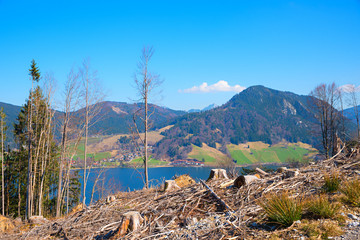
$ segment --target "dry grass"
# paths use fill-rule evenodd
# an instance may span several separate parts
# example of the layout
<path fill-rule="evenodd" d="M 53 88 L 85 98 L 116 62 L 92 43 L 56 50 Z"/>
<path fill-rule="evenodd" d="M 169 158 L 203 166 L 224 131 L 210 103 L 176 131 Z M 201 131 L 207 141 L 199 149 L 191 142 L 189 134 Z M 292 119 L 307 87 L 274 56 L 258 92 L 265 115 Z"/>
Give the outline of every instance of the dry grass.
<path fill-rule="evenodd" d="M 323 188 L 325 192 L 330 193 L 336 192 L 339 190 L 340 186 L 341 180 L 339 172 L 335 171 L 333 171 L 333 172 L 329 174 L 325 174 L 324 177 L 324 183 Z"/>
<path fill-rule="evenodd" d="M 120 134 L 112 136 L 108 137 L 105 137 L 100 141 L 89 146 L 89 152 L 91 153 L 108 151 L 113 153 L 111 153 L 112 156 L 116 156 L 116 152 L 112 152 L 117 145 L 118 139 L 123 136 L 127 137 L 132 138 L 131 134 Z M 152 131 L 148 132 L 148 140 L 149 144 L 154 144 L 161 140 L 164 136 L 160 133 L 171 128 L 174 125 L 170 125 L 156 131 Z M 140 134 L 142 138 L 143 136 L 144 138 L 144 134 Z"/>
<path fill-rule="evenodd" d="M 344 182 L 344 183 L 340 189 L 340 190 L 343 194 L 343 196 L 342 200 L 346 203 L 352 206 L 356 207 L 360 207 L 360 181 L 359 179 L 355 179 L 355 180 L 348 181 Z"/>
<path fill-rule="evenodd" d="M 304 220 L 301 229 L 310 239 L 328 239 L 329 237 L 333 237 L 341 235 L 343 232 L 341 228 L 338 223 L 338 222 L 331 220 L 322 221 L 320 220 L 314 220 L 310 221 Z"/>
<path fill-rule="evenodd" d="M 335 202 L 331 203 L 329 200 L 327 195 L 323 194 L 322 194 L 318 196 L 313 196 L 308 199 L 305 204 L 307 212 L 312 216 L 316 218 L 332 218 L 336 217 L 338 213 L 341 206 L 339 203 Z"/>

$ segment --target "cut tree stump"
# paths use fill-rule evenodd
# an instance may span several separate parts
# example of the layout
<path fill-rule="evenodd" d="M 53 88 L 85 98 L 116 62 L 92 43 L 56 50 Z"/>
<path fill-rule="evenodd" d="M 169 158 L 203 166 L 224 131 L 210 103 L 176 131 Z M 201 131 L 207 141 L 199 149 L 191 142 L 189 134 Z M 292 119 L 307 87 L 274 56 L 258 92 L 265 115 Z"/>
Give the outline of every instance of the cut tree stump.
<path fill-rule="evenodd" d="M 165 182 L 164 191 L 166 192 L 180 189 L 180 187 L 176 184 L 175 180 L 166 180 Z"/>
<path fill-rule="evenodd" d="M 283 177 L 284 179 L 289 178 L 295 177 L 299 175 L 300 173 L 301 172 L 297 169 L 286 169 L 285 173 L 284 171 L 283 173 Z"/>
<path fill-rule="evenodd" d="M 196 181 L 187 174 L 183 174 L 185 175 L 182 175 L 176 178 L 175 181 L 176 185 L 180 187 L 180 188 L 184 188 L 183 187 L 196 183 L 194 182 Z"/>
<path fill-rule="evenodd" d="M 228 179 L 228 177 L 225 169 L 211 169 L 211 171 L 209 177 L 207 181 L 209 181 L 215 179 Z"/>
<path fill-rule="evenodd" d="M 281 167 L 277 169 L 278 174 L 279 173 L 282 173 L 286 171 L 287 169 L 287 167 Z"/>
<path fill-rule="evenodd" d="M 6 232 L 12 230 L 14 228 L 14 224 L 12 223 L 11 219 L 5 217 L 1 215 L 0 216 L 0 233 Z"/>
<path fill-rule="evenodd" d="M 259 180 L 259 177 L 254 175 L 247 175 L 243 176 L 240 176 L 236 178 L 234 182 L 234 186 L 238 187 L 239 188 L 252 182 L 255 181 Z"/>
<path fill-rule="evenodd" d="M 115 201 L 116 197 L 112 195 L 110 197 L 109 195 L 106 199 L 106 203 L 110 203 L 114 201 Z"/>
<path fill-rule="evenodd" d="M 297 169 L 289 169 L 286 167 L 281 167 L 276 171 L 279 173 L 283 173 L 283 179 L 294 177 L 298 176 L 300 173 L 301 172 Z"/>
<path fill-rule="evenodd" d="M 31 216 L 28 221 L 30 222 L 28 223 L 35 224 L 40 224 L 48 222 L 48 220 L 42 216 Z"/>
<path fill-rule="evenodd" d="M 141 216 L 139 212 L 135 211 L 131 211 L 124 214 L 123 215 L 121 222 L 117 230 L 116 229 L 116 233 L 113 237 L 113 239 L 118 239 L 118 238 L 123 236 L 128 232 L 132 231 L 136 231 L 140 226 L 142 224 L 144 220 Z"/>

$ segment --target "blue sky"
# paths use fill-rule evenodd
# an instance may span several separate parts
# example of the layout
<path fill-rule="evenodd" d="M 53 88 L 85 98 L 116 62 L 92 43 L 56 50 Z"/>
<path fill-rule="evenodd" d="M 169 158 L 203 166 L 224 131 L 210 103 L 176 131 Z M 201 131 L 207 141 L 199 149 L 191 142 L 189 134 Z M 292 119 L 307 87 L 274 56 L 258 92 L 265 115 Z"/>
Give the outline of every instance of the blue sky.
<path fill-rule="evenodd" d="M 150 67 L 152 71 L 159 74 L 163 80 L 161 98 L 155 97 L 155 103 L 175 109 L 187 110 L 193 108 L 202 108 L 212 103 L 223 104 L 239 91 L 252 85 L 264 85 L 274 89 L 290 91 L 300 94 L 308 94 L 317 84 L 335 82 L 339 85 L 350 84 L 360 85 L 360 0 L 260 1 L 256 0 L 218 1 L 63 1 L 22 1 L 0 0 L 0 101 L 18 105 L 22 105 L 28 95 L 31 83 L 27 74 L 31 59 L 35 59 L 42 73 L 52 72 L 57 80 L 58 89 L 57 97 L 60 97 L 66 77 L 71 68 L 79 66 L 84 58 L 89 58 L 93 69 L 97 70 L 100 81 L 107 94 L 107 100 L 128 102 L 136 97 L 136 92 L 133 87 L 133 76 L 143 46 L 152 45 L 155 51 Z"/>

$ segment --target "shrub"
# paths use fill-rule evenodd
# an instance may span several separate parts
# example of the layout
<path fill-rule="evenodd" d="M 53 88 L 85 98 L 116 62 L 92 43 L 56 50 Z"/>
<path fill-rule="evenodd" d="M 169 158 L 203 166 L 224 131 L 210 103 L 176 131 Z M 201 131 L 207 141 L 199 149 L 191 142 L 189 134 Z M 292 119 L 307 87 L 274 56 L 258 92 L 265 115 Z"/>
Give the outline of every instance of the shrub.
<path fill-rule="evenodd" d="M 323 194 L 322 195 L 315 197 L 310 198 L 307 203 L 307 209 L 308 213 L 309 213 L 316 218 L 332 218 L 336 216 L 340 208 L 340 204 L 338 203 L 330 203 L 327 196 Z"/>
<path fill-rule="evenodd" d="M 267 216 L 271 221 L 275 223 L 286 227 L 292 225 L 293 222 L 301 219 L 302 210 L 302 206 L 298 200 L 289 197 L 287 193 L 283 193 L 279 196 L 274 194 L 266 196 L 264 201 L 258 203 L 264 210 Z"/>
<path fill-rule="evenodd" d="M 349 181 L 345 182 L 340 190 L 343 194 L 344 194 L 343 199 L 344 202 L 356 207 L 360 207 L 360 181 L 358 180 L 351 180 L 353 181 Z"/>
<path fill-rule="evenodd" d="M 338 172 L 331 172 L 333 173 L 324 175 L 324 178 L 325 182 L 323 186 L 324 191 L 330 193 L 332 193 L 338 191 L 340 187 L 341 179 Z"/>

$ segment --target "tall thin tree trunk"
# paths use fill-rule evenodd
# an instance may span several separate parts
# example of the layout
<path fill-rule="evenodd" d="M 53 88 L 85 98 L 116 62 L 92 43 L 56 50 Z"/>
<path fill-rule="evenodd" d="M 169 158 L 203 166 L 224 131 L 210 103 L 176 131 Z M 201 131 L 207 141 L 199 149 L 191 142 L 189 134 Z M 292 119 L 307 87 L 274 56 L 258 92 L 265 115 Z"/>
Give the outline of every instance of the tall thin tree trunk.
<path fill-rule="evenodd" d="M 85 92 L 86 90 L 85 97 L 86 104 L 85 121 L 85 134 L 84 153 L 84 164 L 83 189 L 83 206 L 85 206 L 86 196 L 87 174 L 86 176 L 87 166 L 87 147 L 88 135 L 89 117 L 89 98 L 88 94 L 89 88 L 89 80 L 87 75 L 86 78 L 86 87 Z"/>
<path fill-rule="evenodd" d="M 61 202 L 62 196 L 61 192 L 62 193 L 63 166 L 63 162 L 65 157 L 65 153 L 66 149 L 65 150 L 66 145 L 67 125 L 68 113 L 66 110 L 64 117 L 64 121 L 62 137 L 62 150 L 60 160 L 59 172 L 59 176 L 57 194 L 56 214 L 57 217 L 59 217 L 61 213 L 60 212 Z"/>
<path fill-rule="evenodd" d="M 47 134 L 47 139 L 48 140 L 44 141 L 44 147 L 46 143 L 46 151 L 45 151 L 42 163 L 41 170 L 41 174 L 39 194 L 39 207 L 38 205 L 39 211 L 39 215 L 42 216 L 42 202 L 44 182 L 46 170 L 47 161 L 50 153 L 51 138 L 50 140 L 51 132 L 51 119 L 52 121 L 51 107 L 52 106 L 48 105 L 48 109 L 47 113 L 49 114 L 47 117 L 48 125 L 46 130 Z"/>
<path fill-rule="evenodd" d="M 30 216 L 31 218 L 31 209 L 32 209 L 31 205 L 32 191 L 31 193 L 32 188 L 31 184 L 32 166 L 32 116 L 32 107 L 33 83 L 33 79 L 32 81 L 32 85 L 29 102 L 28 109 L 28 158 L 28 162 L 27 181 L 26 204 L 25 219 L 29 219 Z"/>
<path fill-rule="evenodd" d="M 20 161 L 20 157 L 18 161 L 19 166 L 18 169 L 19 167 L 18 172 L 19 176 L 18 177 L 18 216 L 21 217 L 21 170 L 20 166 L 21 162 Z"/>
<path fill-rule="evenodd" d="M 148 111 L 147 92 L 148 92 L 146 88 L 145 95 L 145 115 L 144 124 L 145 129 L 144 144 L 144 152 L 145 150 L 144 157 L 144 164 L 145 170 L 144 168 L 145 174 L 145 186 L 148 190 L 149 186 L 148 177 L 148 140 L 147 136 L 148 128 Z"/>
<path fill-rule="evenodd" d="M 4 217 L 5 213 L 5 201 L 4 186 L 5 188 L 4 179 L 4 150 L 3 152 L 4 146 L 4 139 L 3 134 L 4 136 L 3 127 L 3 119 L 1 115 L 1 117 L 1 149 L 1 156 L 2 162 L 1 160 L 2 176 L 2 214 Z"/>

